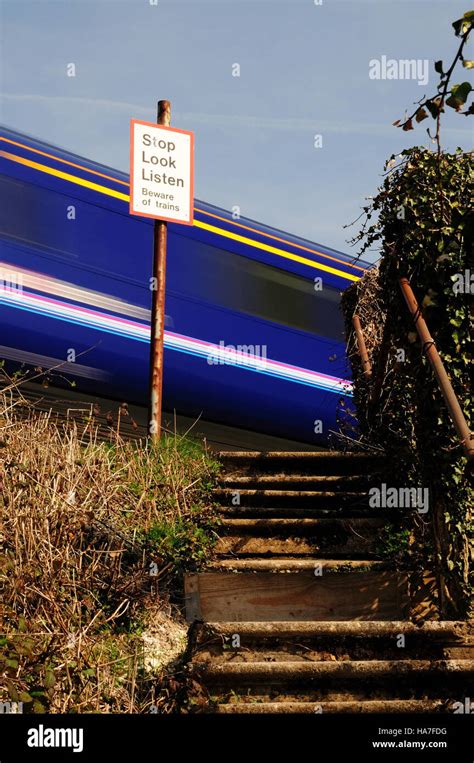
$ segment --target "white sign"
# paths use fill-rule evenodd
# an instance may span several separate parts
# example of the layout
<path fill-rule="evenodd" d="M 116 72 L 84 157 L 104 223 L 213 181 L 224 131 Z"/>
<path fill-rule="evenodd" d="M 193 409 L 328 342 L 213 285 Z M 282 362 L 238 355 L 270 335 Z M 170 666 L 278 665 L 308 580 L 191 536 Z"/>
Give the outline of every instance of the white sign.
<path fill-rule="evenodd" d="M 133 119 L 131 120 L 130 151 L 130 213 L 166 221 L 193 225 L 194 178 L 194 136 L 191 132 Z"/>

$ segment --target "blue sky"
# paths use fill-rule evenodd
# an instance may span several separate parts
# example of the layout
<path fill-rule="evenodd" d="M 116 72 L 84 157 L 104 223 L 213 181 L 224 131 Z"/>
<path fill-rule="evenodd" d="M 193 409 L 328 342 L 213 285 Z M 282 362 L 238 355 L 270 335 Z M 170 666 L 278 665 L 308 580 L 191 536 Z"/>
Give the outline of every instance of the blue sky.
<path fill-rule="evenodd" d="M 428 119 L 413 132 L 403 133 L 390 125 L 416 100 L 433 93 L 437 81 L 432 60 L 451 61 L 458 46 L 450 24 L 470 8 L 464 0 L 325 0 L 319 6 L 312 0 L 158 0 L 157 6 L 143 0 L 1 0 L 1 123 L 108 165 L 128 171 L 129 118 L 155 119 L 157 99 L 166 97 L 172 101 L 172 125 L 195 131 L 196 197 L 225 208 L 240 207 L 241 214 L 344 251 L 350 251 L 346 241 L 352 231 L 342 227 L 357 217 L 366 196 L 375 194 L 386 158 L 413 144 L 431 145 L 425 129 Z M 370 80 L 369 60 L 383 56 L 396 59 L 417 58 L 430 59 L 430 81 L 425 88 L 410 80 Z M 445 120 L 444 141 L 446 148 L 472 147 L 472 122 L 451 112 Z M 77 76 L 67 77 L 66 66 L 74 62 Z M 322 148 L 314 148 L 314 135 L 322 134 Z M 232 65 L 240 64 L 240 77 L 232 77 Z"/>

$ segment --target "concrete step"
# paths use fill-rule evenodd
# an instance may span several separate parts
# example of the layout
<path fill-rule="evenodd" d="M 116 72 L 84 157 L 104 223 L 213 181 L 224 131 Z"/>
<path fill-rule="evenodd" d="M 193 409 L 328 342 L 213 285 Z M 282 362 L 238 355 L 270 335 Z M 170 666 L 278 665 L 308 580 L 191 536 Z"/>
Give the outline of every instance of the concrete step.
<path fill-rule="evenodd" d="M 305 452 L 301 451 L 288 452 L 278 451 L 259 452 L 255 451 L 221 451 L 218 455 L 227 470 L 238 470 L 242 473 L 266 472 L 266 474 L 279 472 L 284 473 L 297 472 L 318 475 L 364 474 L 370 472 L 380 471 L 386 464 L 386 459 L 380 455 L 361 453 L 349 453 L 330 451 Z"/>
<path fill-rule="evenodd" d="M 302 557 L 313 557 L 317 554 L 320 558 L 331 559 L 342 559 L 378 558 L 375 550 L 376 538 L 365 539 L 354 536 L 347 536 L 345 544 L 338 540 L 332 543 L 329 539 L 321 540 L 303 537 L 254 537 L 243 535 L 236 536 L 224 535 L 219 538 L 214 550 L 219 557 L 246 558 L 267 558 L 271 555 Z"/>
<path fill-rule="evenodd" d="M 426 621 L 418 624 L 407 620 L 387 621 L 354 621 L 336 622 L 332 621 L 310 622 L 303 621 L 263 622 L 229 622 L 209 623 L 203 627 L 205 632 L 205 640 L 214 637 L 224 640 L 238 634 L 242 643 L 248 645 L 263 641 L 279 639 L 307 639 L 316 640 L 321 639 L 348 640 L 396 638 L 401 634 L 410 639 L 437 641 L 444 644 L 473 643 L 474 633 L 474 621 Z"/>
<path fill-rule="evenodd" d="M 247 489 L 221 488 L 217 487 L 212 492 L 212 497 L 219 504 L 229 506 L 235 506 L 237 493 L 239 497 L 239 505 L 246 506 L 271 506 L 279 507 L 294 506 L 339 508 L 360 507 L 364 506 L 368 508 L 369 497 L 365 491 L 302 490 L 254 489 Z"/>
<path fill-rule="evenodd" d="M 259 473 L 251 475 L 247 474 L 242 475 L 238 472 L 228 472 L 220 478 L 219 483 L 221 487 L 251 489 L 288 489 L 295 490 L 344 491 L 356 489 L 366 490 L 373 480 L 370 475 L 335 475 L 291 474 L 263 474 Z"/>
<path fill-rule="evenodd" d="M 387 524 L 386 520 L 377 517 L 345 519 L 339 518 L 274 518 L 270 516 L 263 518 L 222 518 L 220 525 L 220 530 L 233 535 L 237 534 L 257 536 L 274 536 L 278 535 L 293 536 L 309 536 L 313 537 L 322 536 L 341 537 L 341 543 L 344 543 L 346 534 L 364 534 L 375 533 Z"/>
<path fill-rule="evenodd" d="M 400 519 L 400 513 L 392 510 L 379 508 L 375 509 L 371 508 L 366 505 L 358 506 L 341 506 L 335 505 L 331 507 L 327 506 L 281 506 L 277 507 L 271 504 L 267 506 L 254 506 L 224 505 L 216 506 L 217 512 L 224 518 L 257 519 L 266 519 L 270 518 L 277 519 L 350 519 L 354 518 L 367 519 L 381 518 L 387 521 Z"/>
<path fill-rule="evenodd" d="M 218 555 L 231 554 L 240 556 L 278 554 L 299 556 L 308 554 L 331 557 L 347 557 L 357 555 L 375 555 L 378 542 L 378 533 L 388 523 L 381 518 L 369 519 L 269 519 L 259 519 L 223 518 L 219 529 L 220 537 L 215 550 Z"/>
<path fill-rule="evenodd" d="M 207 686 L 232 684 L 239 687 L 256 686 L 263 684 L 267 687 L 272 684 L 284 687 L 328 684 L 333 687 L 336 681 L 340 687 L 361 681 L 381 685 L 393 690 L 395 683 L 415 683 L 417 690 L 423 690 L 422 682 L 427 686 L 436 685 L 439 693 L 440 681 L 445 688 L 449 681 L 453 685 L 465 687 L 465 682 L 472 679 L 474 672 L 474 660 L 428 660 L 424 659 L 398 660 L 372 660 L 355 661 L 351 660 L 343 661 L 267 661 L 238 663 L 231 661 L 221 663 L 214 661 L 204 662 L 193 660 L 192 671 L 198 680 L 203 681 Z"/>
<path fill-rule="evenodd" d="M 400 636 L 382 640 L 367 639 L 337 644 L 329 640 L 316 642 L 306 639 L 300 643 L 289 640 L 281 640 L 272 646 L 269 642 L 232 648 L 231 641 L 223 645 L 212 639 L 197 655 L 196 659 L 201 663 L 211 662 L 215 665 L 224 665 L 231 662 L 235 665 L 248 665 L 261 662 L 282 664 L 287 663 L 295 664 L 297 663 L 332 662 L 336 663 L 362 661 L 374 662 L 374 658 L 379 661 L 390 661 L 395 662 L 420 659 L 432 661 L 443 661 L 447 660 L 464 661 L 474 659 L 474 648 L 459 647 L 453 649 L 433 641 L 426 644 L 408 640 L 408 646 L 401 648 L 397 646 Z M 236 633 L 234 639 L 240 634 Z"/>
<path fill-rule="evenodd" d="M 443 623 L 429 621 L 421 625 L 406 621 L 378 621 L 304 622 L 205 623 L 201 626 L 196 652 L 196 660 L 204 661 L 243 663 L 254 662 L 356 661 L 373 659 L 388 660 L 427 659 L 431 660 L 452 659 L 474 659 L 473 624 L 459 622 Z"/>
<path fill-rule="evenodd" d="M 196 654 L 191 666 L 191 673 L 196 683 L 208 691 L 210 711 L 226 713 L 346 713 L 455 712 L 464 701 L 466 690 L 474 674 L 474 659 L 378 659 L 373 657 L 366 659 L 313 659 L 312 655 L 296 660 L 281 653 L 250 654 L 246 649 L 247 660 L 238 662 L 229 655 L 224 663 L 212 658 L 202 661 L 200 653 Z"/>

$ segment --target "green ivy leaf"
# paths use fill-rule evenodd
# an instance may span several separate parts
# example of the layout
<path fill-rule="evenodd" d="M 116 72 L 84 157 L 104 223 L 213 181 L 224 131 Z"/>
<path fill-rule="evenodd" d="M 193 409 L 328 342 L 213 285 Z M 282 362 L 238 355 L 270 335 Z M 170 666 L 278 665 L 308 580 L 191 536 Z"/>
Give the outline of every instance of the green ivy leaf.
<path fill-rule="evenodd" d="M 450 97 L 446 100 L 446 104 L 457 111 L 460 111 L 464 105 L 469 94 L 472 89 L 472 85 L 468 82 L 464 82 L 458 85 L 454 85 L 451 89 L 451 93 Z"/>
<path fill-rule="evenodd" d="M 33 697 L 27 692 L 21 691 L 23 692 L 19 692 L 19 699 L 21 702 L 28 703 L 33 702 Z"/>
<path fill-rule="evenodd" d="M 47 669 L 45 673 L 45 675 L 44 684 L 47 689 L 52 688 L 55 684 L 56 681 L 54 673 L 51 669 Z"/>
<path fill-rule="evenodd" d="M 462 18 L 452 23 L 456 36 L 462 36 L 471 29 L 474 22 L 474 11 L 467 11 Z"/>

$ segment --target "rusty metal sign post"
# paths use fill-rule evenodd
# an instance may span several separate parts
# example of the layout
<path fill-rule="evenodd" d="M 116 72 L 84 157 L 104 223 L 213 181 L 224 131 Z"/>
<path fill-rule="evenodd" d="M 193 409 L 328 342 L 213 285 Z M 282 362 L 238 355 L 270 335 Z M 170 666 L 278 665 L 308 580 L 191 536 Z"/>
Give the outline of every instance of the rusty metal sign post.
<path fill-rule="evenodd" d="M 148 433 L 152 440 L 159 440 L 161 432 L 163 372 L 164 338 L 165 304 L 166 276 L 167 226 L 167 222 L 155 219 L 154 228 L 152 286 L 152 305 L 151 328 L 150 357 L 149 405 L 148 424 Z M 163 126 L 170 126 L 171 116 L 171 103 L 166 100 L 160 100 L 158 104 L 157 123 Z"/>
<path fill-rule="evenodd" d="M 158 103 L 157 124 L 136 120 L 131 120 L 130 191 L 130 214 L 154 218 L 153 257 L 153 266 L 151 282 L 152 302 L 150 357 L 148 434 L 154 441 L 158 441 L 161 434 L 164 343 L 167 239 L 167 221 L 193 225 L 193 208 L 194 182 L 193 163 L 194 137 L 192 132 L 170 127 L 171 115 L 171 103 L 162 99 Z"/>

